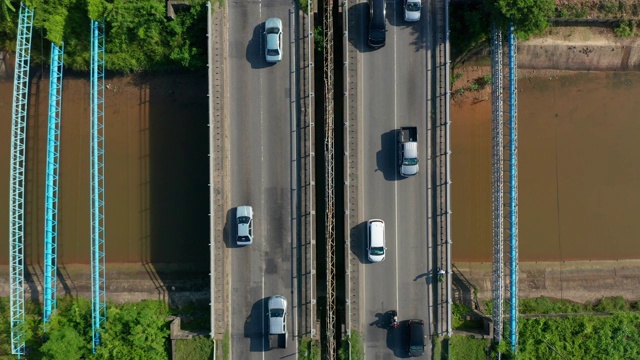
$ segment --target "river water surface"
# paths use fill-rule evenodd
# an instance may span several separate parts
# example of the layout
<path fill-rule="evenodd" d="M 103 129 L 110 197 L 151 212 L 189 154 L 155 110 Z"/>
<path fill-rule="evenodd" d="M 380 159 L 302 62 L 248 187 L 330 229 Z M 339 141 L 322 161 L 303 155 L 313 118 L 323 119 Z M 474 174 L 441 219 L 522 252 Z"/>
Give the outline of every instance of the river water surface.
<path fill-rule="evenodd" d="M 524 261 L 615 260 L 640 258 L 640 101 L 640 72 L 600 72 L 596 73 L 578 73 L 549 78 L 520 78 L 518 84 L 519 188 L 519 258 Z M 475 104 L 457 105 L 452 102 L 452 232 L 454 261 L 491 261 L 492 252 L 491 173 L 491 109 L 490 100 Z"/>
<path fill-rule="evenodd" d="M 206 73 L 195 74 L 140 76 L 110 78 L 105 81 L 105 187 L 106 262 L 187 264 L 197 269 L 208 270 L 209 246 L 208 217 L 208 106 Z M 60 144 L 60 166 L 58 216 L 59 264 L 81 264 L 90 262 L 90 114 L 89 83 L 87 78 L 66 76 L 64 80 Z M 46 162 L 48 78 L 34 74 L 30 89 L 26 155 L 25 252 L 26 264 L 42 264 L 44 231 L 44 186 Z M 0 80 L 0 261 L 0 265 L 8 264 L 9 174 L 13 80 Z"/>
<path fill-rule="evenodd" d="M 519 82 L 519 247 L 521 261 L 548 261 L 640 258 L 640 138 L 640 73 L 583 73 L 551 78 L 521 78 Z M 206 74 L 146 76 L 109 79 L 106 95 L 106 180 L 107 262 L 157 262 L 190 263 L 206 269 L 208 260 L 207 115 Z M 452 102 L 453 261 L 491 261 L 491 165 L 490 100 L 476 104 L 460 106 Z M 85 79 L 67 77 L 64 83 L 60 158 L 59 263 L 88 263 L 90 259 L 89 164 L 89 82 Z M 28 131 L 25 240 L 28 263 L 41 264 L 44 220 L 44 188 L 48 78 L 32 80 Z M 0 191 L 0 241 L 0 264 L 8 264 L 8 203 L 12 80 L 1 80 L 0 88 Z"/>

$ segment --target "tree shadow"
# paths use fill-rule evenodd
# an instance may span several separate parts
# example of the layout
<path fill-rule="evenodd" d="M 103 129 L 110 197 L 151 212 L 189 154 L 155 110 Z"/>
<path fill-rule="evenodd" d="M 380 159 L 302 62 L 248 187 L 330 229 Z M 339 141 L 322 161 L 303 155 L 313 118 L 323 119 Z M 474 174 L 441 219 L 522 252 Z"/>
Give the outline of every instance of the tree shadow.
<path fill-rule="evenodd" d="M 386 181 L 395 181 L 405 179 L 399 175 L 398 168 L 398 162 L 397 139 L 400 129 L 393 129 L 381 135 L 381 148 L 376 154 L 376 159 L 377 171 L 381 171 Z"/>
<path fill-rule="evenodd" d="M 420 20 L 415 22 L 408 22 L 404 21 L 404 0 L 397 0 L 394 2 L 387 2 L 387 19 L 390 25 L 396 27 L 410 28 L 411 37 L 412 39 L 410 43 L 414 48 L 414 52 L 418 52 L 427 48 L 426 35 L 424 29 L 424 23 L 423 23 L 428 15 L 428 10 L 427 12 L 428 5 L 424 4 L 421 9 L 421 13 Z"/>
<path fill-rule="evenodd" d="M 250 314 L 245 320 L 244 327 L 244 337 L 250 339 L 250 352 L 262 352 L 267 351 L 270 349 L 269 345 L 267 311 L 267 306 L 269 298 L 264 298 L 255 302 L 252 307 Z"/>

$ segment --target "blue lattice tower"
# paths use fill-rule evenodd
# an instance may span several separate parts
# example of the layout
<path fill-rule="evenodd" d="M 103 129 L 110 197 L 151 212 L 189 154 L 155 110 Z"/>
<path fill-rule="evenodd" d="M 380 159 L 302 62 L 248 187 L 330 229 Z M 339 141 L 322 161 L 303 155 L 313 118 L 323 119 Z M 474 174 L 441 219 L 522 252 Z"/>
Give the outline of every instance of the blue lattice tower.
<path fill-rule="evenodd" d="M 504 125 L 503 116 L 502 60 L 502 32 L 497 26 L 493 26 L 491 33 L 491 67 L 492 89 L 492 220 L 493 255 L 492 264 L 492 318 L 494 331 L 493 335 L 495 343 L 503 339 L 503 310 L 504 288 L 504 213 L 504 171 L 504 142 L 503 129 Z"/>
<path fill-rule="evenodd" d="M 33 16 L 33 11 L 22 3 L 20 8 L 16 50 L 16 62 L 15 69 L 11 135 L 10 200 L 10 222 L 9 226 L 10 250 L 10 290 L 11 324 L 11 352 L 19 356 L 25 353 L 25 345 L 24 282 L 24 191 L 25 169 L 25 154 L 28 96 L 30 53 Z"/>
<path fill-rule="evenodd" d="M 92 280 L 92 346 L 94 354 L 100 342 L 100 331 L 102 324 L 106 319 L 105 264 L 105 229 L 104 206 L 104 55 L 104 23 L 92 20 L 91 25 L 91 147 L 90 155 L 91 159 L 91 258 Z"/>
<path fill-rule="evenodd" d="M 518 325 L 518 200 L 517 177 L 518 166 L 517 155 L 517 61 L 517 41 L 514 28 L 510 26 L 507 30 L 508 68 L 508 97 L 506 101 L 508 112 L 504 132 L 506 147 L 505 164 L 507 168 L 505 176 L 505 234 L 508 244 L 505 248 L 505 303 L 504 310 L 509 319 L 506 333 L 512 352 L 516 354 Z"/>
<path fill-rule="evenodd" d="M 49 101 L 48 128 L 47 157 L 45 193 L 44 270 L 43 320 L 45 327 L 56 307 L 56 292 L 57 284 L 56 280 L 57 262 L 57 234 L 58 194 L 60 130 L 64 48 L 64 44 L 58 45 L 51 43 L 51 59 Z"/>
<path fill-rule="evenodd" d="M 511 353 L 515 354 L 517 349 L 518 315 L 518 194 L 517 187 L 517 88 L 516 36 L 513 26 L 507 28 L 507 65 L 508 83 L 503 89 L 503 46 L 502 31 L 494 25 L 491 35 L 492 91 L 492 132 L 493 164 L 492 168 L 493 220 L 493 255 L 492 314 L 495 343 L 505 339 L 510 346 Z M 508 95 L 506 99 L 502 96 L 505 90 Z"/>

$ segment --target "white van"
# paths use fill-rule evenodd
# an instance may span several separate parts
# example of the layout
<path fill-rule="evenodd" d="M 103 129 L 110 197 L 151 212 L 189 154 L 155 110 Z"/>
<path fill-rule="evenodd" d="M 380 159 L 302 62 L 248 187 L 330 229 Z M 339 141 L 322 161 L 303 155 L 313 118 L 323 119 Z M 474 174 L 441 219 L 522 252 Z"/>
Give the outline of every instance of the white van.
<path fill-rule="evenodd" d="M 372 219 L 368 221 L 367 227 L 368 249 L 367 247 L 368 255 L 368 259 L 372 262 L 380 262 L 384 260 L 385 256 L 386 249 L 385 234 L 385 225 L 383 220 L 377 219 Z"/>

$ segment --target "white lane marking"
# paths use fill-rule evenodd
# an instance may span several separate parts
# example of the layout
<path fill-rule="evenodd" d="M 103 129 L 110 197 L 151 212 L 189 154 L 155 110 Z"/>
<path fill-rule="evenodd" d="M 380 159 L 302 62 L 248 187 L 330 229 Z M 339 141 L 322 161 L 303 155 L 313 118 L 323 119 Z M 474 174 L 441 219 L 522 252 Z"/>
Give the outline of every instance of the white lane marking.
<path fill-rule="evenodd" d="M 265 209 L 264 172 L 265 168 L 264 157 L 264 98 L 262 91 L 263 87 L 263 72 L 260 70 L 260 91 L 260 142 L 261 152 L 260 150 L 261 162 L 260 191 L 261 210 L 262 212 L 262 220 L 266 219 L 265 213 L 266 213 Z M 265 270 L 264 258 L 261 264 L 262 268 L 260 272 L 261 276 L 261 304 L 264 305 L 265 293 Z M 266 232 L 266 221 L 262 221 L 262 235 L 263 233 L 261 244 L 261 253 L 265 255 Z M 260 48 L 261 50 L 256 61 L 261 61 L 262 51 L 263 47 L 262 44 L 264 36 L 260 35 Z M 261 24 L 263 19 L 262 12 L 262 3 L 260 0 L 259 5 L 259 18 Z M 261 314 L 262 323 L 261 330 L 265 329 L 265 318 L 264 314 Z M 265 360 L 265 350 L 262 353 L 262 359 Z M 266 340 L 262 339 L 263 343 Z M 262 307 L 261 311 L 265 309 Z"/>
<path fill-rule="evenodd" d="M 262 289 L 261 304 L 264 305 L 265 293 L 264 273 L 263 271 L 262 284 Z M 262 313 L 261 315 L 262 322 L 261 333 L 265 328 L 265 317 Z M 265 351 L 262 351 L 262 356 L 263 360 L 265 359 Z M 264 310 L 264 306 L 263 308 L 260 310 Z M 262 340 L 264 343 L 264 338 Z M 270 339 L 266 339 L 269 341 L 270 341 Z"/>
<path fill-rule="evenodd" d="M 357 129 L 358 139 L 358 148 L 363 150 L 358 155 L 359 162 L 363 162 L 357 166 L 362 170 L 364 168 L 364 157 L 362 156 L 364 152 L 364 143 L 362 133 L 365 128 L 363 125 L 364 121 L 363 98 L 364 93 L 363 76 L 365 63 L 362 59 L 363 57 L 361 52 L 357 50 L 357 78 L 358 94 L 361 96 L 357 99 L 359 109 L 357 117 L 358 125 Z M 362 276 L 362 292 L 361 290 L 363 304 L 367 304 L 366 295 L 366 269 L 365 267 L 367 259 L 365 242 L 364 237 L 360 233 L 361 248 L 360 250 L 363 258 L 363 262 L 360 265 Z M 365 205 L 366 198 L 364 194 L 364 176 L 358 176 L 358 186 L 360 194 L 358 199 L 362 199 L 363 205 L 362 209 L 367 209 Z M 361 26 L 361 32 L 364 33 L 364 23 Z M 356 170 L 359 174 L 361 171 Z M 366 317 L 362 317 L 364 320 Z"/>
<path fill-rule="evenodd" d="M 399 274 L 398 247 L 398 181 L 394 181 L 395 201 L 395 250 L 395 254 L 396 260 L 395 264 L 396 286 L 396 309 L 399 309 L 399 281 L 398 274 Z M 397 102 L 397 30 L 394 26 L 394 99 L 394 129 L 398 129 L 397 119 L 398 115 Z M 398 155 L 397 151 L 394 151 L 394 162 L 393 167 L 395 167 L 398 162 L 397 155 Z M 396 15 L 396 23 L 398 23 L 398 14 L 396 10 L 395 17 Z"/>

